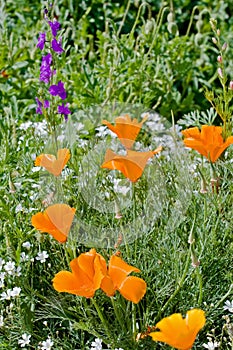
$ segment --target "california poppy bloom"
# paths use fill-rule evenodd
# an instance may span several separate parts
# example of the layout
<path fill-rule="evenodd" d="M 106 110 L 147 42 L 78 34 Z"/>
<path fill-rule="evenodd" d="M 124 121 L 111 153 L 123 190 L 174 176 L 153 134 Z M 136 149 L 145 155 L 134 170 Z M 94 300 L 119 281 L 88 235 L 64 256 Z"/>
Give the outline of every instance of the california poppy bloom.
<path fill-rule="evenodd" d="M 135 182 L 141 177 L 147 162 L 151 158 L 157 153 L 161 151 L 163 147 L 159 146 L 155 151 L 140 152 L 128 150 L 126 155 L 118 155 L 109 149 L 107 151 L 105 156 L 105 160 L 101 167 L 102 168 L 106 168 L 112 170 L 118 170 L 127 178 L 131 181 Z"/>
<path fill-rule="evenodd" d="M 37 230 L 51 234 L 56 240 L 62 243 L 66 242 L 68 235 L 75 213 L 76 209 L 72 208 L 68 205 L 64 204 L 55 204 L 46 208 L 44 212 L 40 212 L 32 216 L 31 220 L 32 224 Z"/>
<path fill-rule="evenodd" d="M 149 333 L 153 340 L 163 342 L 177 349 L 182 350 L 188 350 L 192 348 L 194 342 L 197 335 L 200 330 L 205 324 L 205 315 L 203 310 L 197 309 L 193 309 L 188 311 L 185 318 L 183 319 L 181 314 L 179 313 L 172 314 L 172 315 L 163 319 L 156 324 L 156 328 L 160 329 L 160 332 L 155 332 Z"/>
<path fill-rule="evenodd" d="M 56 274 L 53 280 L 53 288 L 59 292 L 65 292 L 88 298 L 92 298 L 94 295 L 96 290 L 100 288 L 101 282 L 106 274 L 107 268 L 105 260 L 100 254 L 96 253 L 95 249 L 91 249 L 89 252 L 81 254 L 80 256 L 74 259 L 70 262 L 71 272 L 67 271 L 61 271 Z"/>
<path fill-rule="evenodd" d="M 136 118 L 132 119 L 130 117 L 127 113 L 125 115 L 117 117 L 115 120 L 115 125 L 113 125 L 109 122 L 107 120 L 103 120 L 102 123 L 106 125 L 110 130 L 116 134 L 126 149 L 130 149 L 134 143 L 140 131 L 143 124 L 147 119 L 149 117 L 144 117 L 142 121 L 138 122 Z"/>
<path fill-rule="evenodd" d="M 41 166 L 45 168 L 48 171 L 55 176 L 59 176 L 70 158 L 70 152 L 68 149 L 64 148 L 65 149 L 59 149 L 57 152 L 57 159 L 54 155 L 50 154 L 42 154 L 36 158 L 35 162 L 35 166 Z"/>
<path fill-rule="evenodd" d="M 183 141 L 186 147 L 194 149 L 213 163 L 217 161 L 217 160 L 226 148 L 231 144 L 233 144 L 233 136 L 228 137 L 224 143 L 222 133 L 223 130 L 221 126 L 216 126 L 202 125 L 201 132 L 197 127 L 193 127 L 182 131 L 182 133 L 185 137 Z"/>
<path fill-rule="evenodd" d="M 126 299 L 134 303 L 138 303 L 142 299 L 146 292 L 146 282 L 142 279 L 138 277 L 134 276 L 127 276 L 132 272 L 140 272 L 140 270 L 134 267 L 129 265 L 125 262 L 119 257 L 114 254 L 110 259 L 108 269 L 108 273 L 103 279 L 101 285 L 101 289 L 109 296 L 113 296 L 115 293 L 115 291 L 119 291 L 122 296 Z"/>
<path fill-rule="evenodd" d="M 124 298 L 133 302 L 138 303 L 144 295 L 146 291 L 146 284 L 144 280 L 135 276 L 127 276 L 132 272 L 140 272 L 140 270 L 124 262 L 120 257 L 113 255 L 110 260 L 108 269 L 105 259 L 100 254 L 96 253 L 95 249 L 91 249 L 89 252 L 81 254 L 78 258 L 73 259 L 70 264 L 72 272 L 62 271 L 56 274 L 53 280 L 54 289 L 60 292 L 65 292 L 89 298 L 93 297 L 97 289 L 101 289 L 109 296 L 113 296 L 117 290 L 121 293 Z"/>

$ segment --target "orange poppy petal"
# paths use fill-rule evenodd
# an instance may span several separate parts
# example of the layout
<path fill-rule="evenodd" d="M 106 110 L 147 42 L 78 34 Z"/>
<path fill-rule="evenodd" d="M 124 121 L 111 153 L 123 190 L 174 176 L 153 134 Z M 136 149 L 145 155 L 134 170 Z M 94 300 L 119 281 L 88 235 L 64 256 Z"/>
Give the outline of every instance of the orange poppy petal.
<path fill-rule="evenodd" d="M 80 275 L 80 280 L 77 279 L 75 275 L 68 271 L 59 271 L 55 276 L 53 280 L 52 279 L 54 289 L 58 291 L 59 292 L 66 292 L 72 294 L 89 298 L 93 297 L 96 291 L 92 288 L 86 283 L 82 283 L 83 281 Z"/>
<path fill-rule="evenodd" d="M 146 282 L 142 279 L 138 277 L 132 276 L 128 276 L 122 283 L 120 287 L 118 289 L 119 291 L 125 299 L 131 301 L 136 304 L 142 299 L 146 292 L 146 286 L 147 288 Z"/>
<path fill-rule="evenodd" d="M 115 294 L 116 288 L 115 288 L 112 280 L 109 275 L 108 277 L 107 275 L 102 279 L 100 288 L 108 295 L 106 296 L 113 296 Z"/>
<path fill-rule="evenodd" d="M 115 287 L 120 288 L 126 277 L 132 272 L 140 272 L 140 270 L 139 269 L 132 266 L 123 261 L 120 257 L 117 257 L 116 255 L 112 255 L 109 262 L 109 275 L 111 278 L 113 282 Z"/>
<path fill-rule="evenodd" d="M 75 208 L 71 208 L 69 205 L 65 204 L 54 204 L 54 205 L 47 207 L 45 211 L 51 221 L 57 229 L 65 235 L 68 236 L 69 231 L 75 214 L 76 209 Z"/>
<path fill-rule="evenodd" d="M 115 120 L 115 126 L 110 123 L 106 120 L 103 120 L 102 123 L 106 125 L 110 130 L 116 134 L 126 149 L 130 149 L 131 148 L 139 133 L 143 123 L 147 120 L 147 116 L 143 118 L 142 122 L 138 122 L 136 118 L 132 119 L 130 117 L 127 113 L 125 115 L 117 117 Z"/>
<path fill-rule="evenodd" d="M 189 328 L 192 329 L 193 333 L 195 336 L 195 338 L 197 334 L 200 330 L 205 324 L 206 320 L 204 311 L 199 309 L 191 309 L 193 310 L 189 310 L 186 315 L 186 323 Z"/>
<path fill-rule="evenodd" d="M 59 149 L 57 153 L 57 159 L 54 155 L 48 154 L 42 154 L 36 158 L 35 163 L 36 166 L 41 166 L 45 168 L 48 171 L 55 176 L 59 176 L 70 158 L 70 152 L 69 150 L 65 148 L 66 149 Z"/>
<path fill-rule="evenodd" d="M 147 162 L 149 158 L 151 158 L 157 153 L 161 151 L 162 147 L 158 147 L 155 151 L 142 152 L 138 152 L 130 150 L 128 150 L 126 156 L 117 155 L 109 149 L 106 151 L 105 160 L 101 167 L 106 168 L 112 170 L 119 170 L 126 177 L 131 181 L 135 182 L 141 177 Z"/>
<path fill-rule="evenodd" d="M 57 240 L 63 244 L 67 239 L 68 235 L 74 216 L 76 209 L 72 208 L 65 204 L 56 204 L 47 208 L 44 213 L 38 213 L 32 216 L 31 221 L 33 226 L 40 231 L 49 233 Z"/>

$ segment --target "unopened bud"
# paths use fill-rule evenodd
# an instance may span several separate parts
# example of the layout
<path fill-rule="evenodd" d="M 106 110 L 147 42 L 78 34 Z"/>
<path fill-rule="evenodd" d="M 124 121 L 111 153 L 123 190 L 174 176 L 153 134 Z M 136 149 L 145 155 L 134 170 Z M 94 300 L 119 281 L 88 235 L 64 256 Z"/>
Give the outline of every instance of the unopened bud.
<path fill-rule="evenodd" d="M 217 29 L 217 36 L 220 36 L 220 29 Z"/>
<path fill-rule="evenodd" d="M 226 42 L 225 42 L 222 47 L 222 51 L 225 51 L 228 45 Z"/>
<path fill-rule="evenodd" d="M 217 39 L 213 37 L 212 40 L 213 43 L 216 44 L 217 44 Z"/>
<path fill-rule="evenodd" d="M 223 79 L 223 73 L 221 68 L 218 68 L 218 71 L 217 69 L 219 77 Z"/>
<path fill-rule="evenodd" d="M 233 90 L 233 81 L 230 81 L 229 86 L 230 90 Z"/>
<path fill-rule="evenodd" d="M 222 56 L 219 55 L 217 58 L 217 61 L 220 63 L 222 63 L 223 59 L 222 61 Z"/>

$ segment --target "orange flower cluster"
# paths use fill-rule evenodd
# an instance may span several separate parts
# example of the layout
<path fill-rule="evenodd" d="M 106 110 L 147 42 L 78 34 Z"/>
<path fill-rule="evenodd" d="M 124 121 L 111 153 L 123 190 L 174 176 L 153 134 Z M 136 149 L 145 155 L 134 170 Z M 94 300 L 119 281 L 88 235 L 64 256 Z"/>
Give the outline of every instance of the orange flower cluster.
<path fill-rule="evenodd" d="M 132 272 L 140 272 L 140 270 L 134 267 L 129 265 L 116 255 L 111 256 L 108 267 L 105 260 L 102 255 L 98 254 L 95 249 L 91 249 L 89 252 L 81 254 L 81 255 L 70 262 L 71 272 L 67 271 L 61 271 L 56 274 L 53 280 L 53 287 L 59 292 L 65 292 L 88 298 L 92 298 L 97 290 L 101 289 L 109 296 L 113 296 L 118 290 L 124 298 L 136 304 L 142 299 L 146 292 L 146 284 L 144 280 L 135 276 L 128 276 Z"/>
<path fill-rule="evenodd" d="M 118 155 L 108 149 L 106 153 L 104 162 L 101 167 L 106 168 L 112 170 L 118 170 L 126 177 L 132 182 L 136 182 L 142 175 L 147 162 L 151 158 L 162 150 L 161 146 L 154 151 L 142 152 L 138 152 L 131 150 L 132 147 L 140 131 L 143 124 L 147 119 L 146 116 L 140 123 L 135 119 L 131 120 L 128 114 L 117 117 L 115 120 L 116 125 L 115 126 L 111 124 L 108 121 L 104 120 L 101 122 L 109 127 L 108 128 L 116 134 L 124 147 L 126 148 L 126 155 Z"/>
<path fill-rule="evenodd" d="M 188 350 L 192 348 L 194 342 L 197 335 L 200 330 L 205 324 L 205 315 L 203 310 L 197 309 L 193 309 L 188 311 L 185 318 L 183 319 L 181 314 L 179 313 L 172 314 L 172 315 L 163 319 L 156 324 L 156 328 L 160 329 L 160 331 L 149 333 L 153 340 L 163 342 L 179 350 Z"/>
<path fill-rule="evenodd" d="M 196 127 L 191 128 L 181 131 L 184 136 L 184 142 L 185 146 L 194 149 L 213 163 L 217 161 L 220 156 L 229 145 L 233 143 L 233 136 L 228 137 L 224 143 L 222 135 L 223 130 L 221 126 L 216 126 L 202 125 L 201 131 Z"/>

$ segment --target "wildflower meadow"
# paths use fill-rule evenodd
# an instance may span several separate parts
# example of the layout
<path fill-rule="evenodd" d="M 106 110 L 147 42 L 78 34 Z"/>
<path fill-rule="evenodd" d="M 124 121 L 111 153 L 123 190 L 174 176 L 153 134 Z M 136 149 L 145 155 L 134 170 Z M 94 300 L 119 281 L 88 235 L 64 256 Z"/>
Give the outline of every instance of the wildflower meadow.
<path fill-rule="evenodd" d="M 0 0 L 0 282 L 0 350 L 36 349 L 47 350 L 135 350 L 139 349 L 218 350 L 233 350 L 233 69 L 233 3 L 229 0 L 165 1 L 141 0 L 107 1 L 99 0 Z"/>

